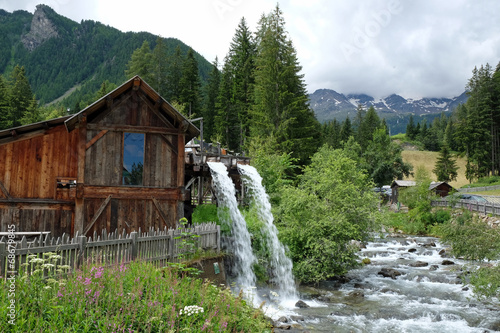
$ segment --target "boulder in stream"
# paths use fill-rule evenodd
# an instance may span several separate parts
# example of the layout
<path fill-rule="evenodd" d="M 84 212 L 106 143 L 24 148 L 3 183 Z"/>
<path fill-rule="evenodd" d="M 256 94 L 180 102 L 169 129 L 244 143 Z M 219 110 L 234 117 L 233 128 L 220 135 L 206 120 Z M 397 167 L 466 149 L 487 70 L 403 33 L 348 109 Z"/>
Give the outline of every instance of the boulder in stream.
<path fill-rule="evenodd" d="M 419 261 L 415 261 L 417 262 L 413 262 L 409 264 L 408 265 L 408 266 L 413 267 L 424 267 L 428 266 L 428 263 L 427 262 Z"/>
<path fill-rule="evenodd" d="M 386 277 L 391 277 L 392 279 L 396 279 L 396 277 L 402 275 L 402 273 L 392 268 L 383 268 L 376 274 Z"/>
<path fill-rule="evenodd" d="M 455 265 L 455 262 L 454 262 L 450 260 L 442 260 L 444 261 L 440 264 L 445 265 Z"/>
<path fill-rule="evenodd" d="M 297 302 L 296 302 L 295 306 L 299 308 L 309 308 L 309 304 L 308 306 L 304 301 L 300 300 Z"/>

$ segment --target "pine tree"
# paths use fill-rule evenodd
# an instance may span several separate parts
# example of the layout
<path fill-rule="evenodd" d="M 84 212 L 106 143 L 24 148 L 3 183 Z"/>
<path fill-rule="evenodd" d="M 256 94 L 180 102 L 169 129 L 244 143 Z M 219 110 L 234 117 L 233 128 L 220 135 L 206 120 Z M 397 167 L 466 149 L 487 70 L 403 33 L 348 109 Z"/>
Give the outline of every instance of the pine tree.
<path fill-rule="evenodd" d="M 221 79 L 219 68 L 218 60 L 217 56 L 213 64 L 213 68 L 209 75 L 208 82 L 206 88 L 205 99 L 202 116 L 203 120 L 204 140 L 208 141 L 215 136 L 215 126 L 216 104 L 217 96 L 218 96 Z"/>
<path fill-rule="evenodd" d="M 257 47 L 255 82 L 255 102 L 251 119 L 252 123 L 251 130 L 253 135 L 265 137 L 274 136 L 281 150 L 287 153 L 292 153 L 292 157 L 297 158 L 300 164 L 306 164 L 312 152 L 316 150 L 319 142 L 319 124 L 315 117 L 313 112 L 308 103 L 308 97 L 303 77 L 300 73 L 302 69 L 298 62 L 296 52 L 285 30 L 285 24 L 281 10 L 277 5 L 275 10 L 267 16 L 261 17 L 257 34 Z"/>
<path fill-rule="evenodd" d="M 415 130 L 416 130 L 414 121 L 413 114 L 410 114 L 409 121 L 406 128 L 406 137 L 410 140 L 414 140 L 416 136 L 415 134 Z"/>
<path fill-rule="evenodd" d="M 366 113 L 366 115 L 362 118 L 361 123 L 358 130 L 358 142 L 363 150 L 365 150 L 369 144 L 369 142 L 373 139 L 373 135 L 376 130 L 381 127 L 380 119 L 377 114 L 373 106 L 371 106 Z"/>
<path fill-rule="evenodd" d="M 8 114 L 7 119 L 7 127 L 16 127 L 23 124 L 22 119 L 33 119 L 38 120 L 37 115 L 37 107 L 35 97 L 31 89 L 31 87 L 27 78 L 24 67 L 16 66 L 11 75 L 11 89 Z"/>
<path fill-rule="evenodd" d="M 168 85 L 168 61 L 167 48 L 164 41 L 162 37 L 158 37 L 156 41 L 156 46 L 152 52 L 152 56 L 151 58 L 152 62 L 151 85 L 157 92 L 161 96 L 165 98 L 167 97 Z"/>
<path fill-rule="evenodd" d="M 145 40 L 140 48 L 136 49 L 132 54 L 131 58 L 127 65 L 127 69 L 125 71 L 127 78 L 131 78 L 136 75 L 138 75 L 144 80 L 150 84 L 153 82 L 152 71 L 153 73 L 152 59 L 152 55 L 149 43 Z"/>
<path fill-rule="evenodd" d="M 0 130 L 4 129 L 9 127 L 8 118 L 9 100 L 10 98 L 8 88 L 6 83 L 2 75 L 0 75 Z"/>
<path fill-rule="evenodd" d="M 200 91 L 201 85 L 199 77 L 198 66 L 197 60 L 195 59 L 193 50 L 189 49 L 183 62 L 182 71 L 182 76 L 180 80 L 181 91 L 180 100 L 181 103 L 185 104 L 187 115 L 189 118 L 196 114 L 200 115 Z"/>
<path fill-rule="evenodd" d="M 449 182 L 457 179 L 458 172 L 457 174 L 458 167 L 456 165 L 456 161 L 452 157 L 447 144 L 443 144 L 438 158 L 436 162 L 435 167 L 433 170 L 433 173 L 436 174 L 438 181 Z"/>
<path fill-rule="evenodd" d="M 244 18 L 242 18 L 233 37 L 228 54 L 225 59 L 223 70 L 223 83 L 221 87 L 219 100 L 224 102 L 219 103 L 218 112 L 219 125 L 218 132 L 223 138 L 224 143 L 232 150 L 239 152 L 243 150 L 246 140 L 250 135 L 249 127 L 250 117 L 250 110 L 253 105 L 253 94 L 255 63 L 256 46 L 249 29 Z"/>
<path fill-rule="evenodd" d="M 353 135 L 352 129 L 351 122 L 349 117 L 347 117 L 342 124 L 342 126 L 340 134 L 340 140 L 345 143 L 348 142 L 349 138 L 349 137 Z"/>
<path fill-rule="evenodd" d="M 167 93 L 165 98 L 170 101 L 180 101 L 181 92 L 181 88 L 180 83 L 182 76 L 182 65 L 183 61 L 180 46 L 178 45 L 175 50 L 173 55 L 169 59 L 169 64 L 167 68 L 167 75 L 168 79 L 167 84 Z"/>

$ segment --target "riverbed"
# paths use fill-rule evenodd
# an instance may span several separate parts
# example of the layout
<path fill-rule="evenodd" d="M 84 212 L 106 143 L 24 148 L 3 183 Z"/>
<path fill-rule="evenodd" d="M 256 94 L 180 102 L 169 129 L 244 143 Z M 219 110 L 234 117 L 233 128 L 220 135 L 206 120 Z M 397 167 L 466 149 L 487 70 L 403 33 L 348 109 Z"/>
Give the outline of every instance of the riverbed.
<path fill-rule="evenodd" d="M 448 250 L 437 238 L 427 237 L 401 237 L 378 239 L 367 244 L 359 253 L 360 261 L 364 258 L 370 259 L 370 263 L 358 269 L 350 271 L 344 279 L 322 283 L 315 287 L 299 287 L 299 297 L 310 307 L 298 308 L 288 302 L 283 303 L 279 312 L 271 314 L 275 320 L 281 320 L 283 328 L 289 328 L 296 332 L 435 332 L 443 333 L 470 332 L 500 332 L 500 309 L 498 301 L 488 302 L 475 299 L 470 288 L 463 284 L 461 277 L 466 273 L 468 262 L 451 257 Z"/>

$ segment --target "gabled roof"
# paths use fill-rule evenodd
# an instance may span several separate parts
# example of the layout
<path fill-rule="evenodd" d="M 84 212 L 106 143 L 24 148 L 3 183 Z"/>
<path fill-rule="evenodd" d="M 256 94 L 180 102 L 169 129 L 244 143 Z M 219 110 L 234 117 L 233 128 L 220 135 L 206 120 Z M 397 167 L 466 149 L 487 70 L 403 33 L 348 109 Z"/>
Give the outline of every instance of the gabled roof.
<path fill-rule="evenodd" d="M 447 186 L 448 188 L 452 189 L 453 187 L 446 182 L 431 182 L 430 187 L 429 185 L 429 190 L 430 190 L 434 189 L 443 184 Z"/>
<path fill-rule="evenodd" d="M 68 131 L 72 131 L 78 123 L 80 118 L 84 114 L 88 117 L 96 114 L 104 110 L 110 105 L 112 105 L 114 99 L 131 89 L 141 90 L 150 99 L 151 103 L 159 108 L 164 116 L 169 121 L 177 128 L 179 127 L 184 129 L 186 133 L 186 142 L 199 135 L 199 129 L 180 113 L 144 81 L 139 76 L 135 76 L 117 88 L 78 113 L 71 115 L 8 129 L 0 130 L 0 144 L 2 144 L 18 140 L 27 139 L 45 133 L 48 129 L 65 124 Z"/>
<path fill-rule="evenodd" d="M 194 125 L 163 98 L 141 78 L 139 76 L 135 76 L 120 86 L 81 111 L 73 115 L 64 122 L 68 131 L 72 131 L 77 125 L 84 114 L 89 119 L 95 118 L 99 114 L 112 106 L 116 98 L 131 90 L 138 90 L 144 93 L 147 97 L 150 103 L 158 109 L 167 121 L 171 123 L 176 128 L 182 128 L 186 134 L 186 142 L 199 135 L 199 129 Z"/>
<path fill-rule="evenodd" d="M 27 139 L 40 135 L 44 134 L 48 129 L 62 125 L 71 116 L 65 116 L 63 117 L 53 119 L 30 124 L 2 130 L 0 130 L 0 145 L 10 142 Z"/>
<path fill-rule="evenodd" d="M 391 184 L 391 188 L 397 185 L 397 186 L 402 187 L 409 187 L 417 185 L 415 181 L 405 180 L 396 180 Z"/>

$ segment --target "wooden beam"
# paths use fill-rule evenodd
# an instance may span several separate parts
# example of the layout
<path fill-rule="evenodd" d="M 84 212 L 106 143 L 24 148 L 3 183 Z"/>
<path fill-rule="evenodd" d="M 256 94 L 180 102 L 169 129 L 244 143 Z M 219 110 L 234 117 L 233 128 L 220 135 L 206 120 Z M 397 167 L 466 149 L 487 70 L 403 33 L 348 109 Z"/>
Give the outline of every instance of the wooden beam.
<path fill-rule="evenodd" d="M 161 115 L 160 109 L 163 103 L 160 103 L 158 101 L 154 104 L 144 95 L 139 95 L 138 97 L 145 103 L 146 103 L 150 110 L 165 123 L 168 127 L 172 128 L 176 128 L 175 125 L 162 114 Z M 159 100 L 163 102 L 161 98 Z"/>
<path fill-rule="evenodd" d="M 178 150 L 177 161 L 177 186 L 180 187 L 184 187 L 185 165 L 185 135 L 183 134 L 179 134 L 178 137 L 178 147 L 177 152 Z"/>
<path fill-rule="evenodd" d="M 180 132 L 177 129 L 173 128 L 158 127 L 142 126 L 118 125 L 106 125 L 90 124 L 86 127 L 90 130 L 103 130 L 123 132 L 141 132 L 148 133 L 167 134 L 176 135 Z"/>
<path fill-rule="evenodd" d="M 85 236 L 87 233 L 93 226 L 102 213 L 103 212 L 110 201 L 112 196 L 110 194 L 104 201 L 99 208 L 96 213 L 93 217 L 89 224 L 85 229 L 82 235 Z"/>
<path fill-rule="evenodd" d="M 77 165 L 77 184 L 76 188 L 75 209 L 74 230 L 76 236 L 77 233 L 82 236 L 85 218 L 83 190 L 84 192 L 85 170 L 86 151 L 87 135 L 87 120 L 86 116 L 83 112 L 79 118 L 78 131 L 77 156 L 78 160 Z"/>
<path fill-rule="evenodd" d="M 86 150 L 87 150 L 95 143 L 105 135 L 108 131 L 109 130 L 102 130 L 86 144 Z"/>
<path fill-rule="evenodd" d="M 5 187 L 1 181 L 0 182 L 0 192 L 4 194 L 3 195 L 8 199 L 11 199 L 11 197 L 8 191 Z"/>
<path fill-rule="evenodd" d="M 155 197 L 152 197 L 152 200 L 161 217 L 164 222 L 165 226 L 169 227 L 169 226 L 166 215 L 164 213 L 161 209 L 160 205 L 158 201 Z"/>
<path fill-rule="evenodd" d="M 162 135 L 162 136 L 165 142 L 175 155 L 179 155 L 178 154 L 177 146 L 176 148 L 168 139 L 167 135 L 163 134 Z"/>
<path fill-rule="evenodd" d="M 180 188 L 145 187 L 110 186 L 94 186 L 86 185 L 84 188 L 84 198 L 105 198 L 110 195 L 117 199 L 144 199 L 149 200 L 154 197 L 160 200 L 179 200 L 180 196 Z"/>

